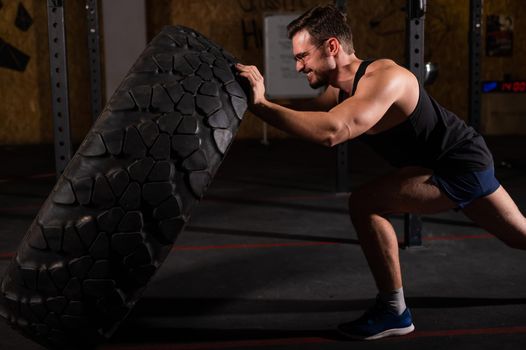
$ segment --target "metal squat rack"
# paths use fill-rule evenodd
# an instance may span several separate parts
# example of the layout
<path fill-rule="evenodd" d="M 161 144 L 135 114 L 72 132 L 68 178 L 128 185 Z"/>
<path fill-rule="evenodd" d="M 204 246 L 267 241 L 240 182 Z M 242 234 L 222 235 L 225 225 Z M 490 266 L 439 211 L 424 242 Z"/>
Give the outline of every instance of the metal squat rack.
<path fill-rule="evenodd" d="M 54 131 L 55 162 L 57 177 L 63 172 L 72 156 L 72 148 L 70 126 L 68 85 L 67 56 L 65 18 L 65 0 L 47 0 L 48 18 L 48 32 L 50 63 L 50 70 L 52 101 L 52 108 Z M 97 118 L 101 110 L 101 80 L 98 11 L 97 0 L 86 0 L 86 4 L 88 28 L 88 41 L 91 89 L 91 104 L 93 119 Z"/>

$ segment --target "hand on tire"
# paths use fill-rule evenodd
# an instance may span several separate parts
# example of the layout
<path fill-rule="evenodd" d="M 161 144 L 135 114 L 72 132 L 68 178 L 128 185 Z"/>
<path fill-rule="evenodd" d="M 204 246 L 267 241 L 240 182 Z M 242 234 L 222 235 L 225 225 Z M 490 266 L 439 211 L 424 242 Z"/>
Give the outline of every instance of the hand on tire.
<path fill-rule="evenodd" d="M 264 79 L 256 66 L 249 66 L 238 63 L 236 67 L 240 73 L 240 75 L 248 80 L 250 84 L 252 91 L 252 95 L 250 101 L 250 105 L 258 105 L 266 101 L 265 94 L 265 90 Z"/>

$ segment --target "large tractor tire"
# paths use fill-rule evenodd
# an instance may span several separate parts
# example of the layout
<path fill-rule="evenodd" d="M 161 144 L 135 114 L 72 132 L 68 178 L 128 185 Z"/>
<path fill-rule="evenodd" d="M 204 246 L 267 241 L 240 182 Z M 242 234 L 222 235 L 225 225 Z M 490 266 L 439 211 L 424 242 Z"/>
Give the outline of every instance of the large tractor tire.
<path fill-rule="evenodd" d="M 43 345 L 55 348 L 79 348 L 90 347 L 110 337 L 138 300 L 149 281 L 168 255 L 175 239 L 184 228 L 194 207 L 201 199 L 229 148 L 247 107 L 247 96 L 236 78 L 234 58 L 220 47 L 193 30 L 180 26 L 163 28 L 146 48 L 110 100 L 63 173 L 24 237 L 1 283 L 0 292 L 0 313 L 12 326 Z"/>

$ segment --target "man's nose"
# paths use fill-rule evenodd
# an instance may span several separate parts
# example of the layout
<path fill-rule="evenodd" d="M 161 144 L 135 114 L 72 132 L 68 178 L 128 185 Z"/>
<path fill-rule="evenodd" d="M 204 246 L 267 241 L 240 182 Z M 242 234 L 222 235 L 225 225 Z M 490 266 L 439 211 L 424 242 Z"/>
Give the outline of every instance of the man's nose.
<path fill-rule="evenodd" d="M 305 66 L 304 63 L 300 60 L 296 60 L 296 70 L 299 74 L 300 73 L 304 70 Z"/>

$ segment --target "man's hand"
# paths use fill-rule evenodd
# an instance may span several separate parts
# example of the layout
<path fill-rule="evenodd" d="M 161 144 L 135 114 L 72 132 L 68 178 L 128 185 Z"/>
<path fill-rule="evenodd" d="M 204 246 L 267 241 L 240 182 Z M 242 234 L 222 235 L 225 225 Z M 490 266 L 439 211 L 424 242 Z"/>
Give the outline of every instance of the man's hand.
<path fill-rule="evenodd" d="M 256 66 L 248 66 L 238 63 L 236 67 L 240 73 L 240 75 L 248 80 L 251 86 L 252 90 L 252 99 L 249 103 L 256 106 L 261 104 L 266 101 L 265 94 L 265 90 L 264 79 Z"/>

